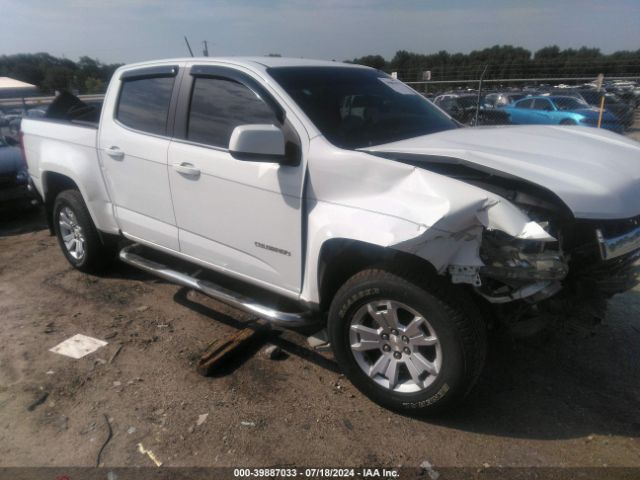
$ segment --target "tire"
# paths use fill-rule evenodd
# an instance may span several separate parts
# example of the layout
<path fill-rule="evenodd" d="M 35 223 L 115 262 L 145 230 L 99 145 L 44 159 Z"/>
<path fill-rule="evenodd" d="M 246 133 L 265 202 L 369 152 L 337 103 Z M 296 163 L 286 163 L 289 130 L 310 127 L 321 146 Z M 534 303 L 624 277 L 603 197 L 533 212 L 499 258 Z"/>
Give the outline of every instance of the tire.
<path fill-rule="evenodd" d="M 560 125 L 577 125 L 576 121 L 571 119 L 563 119 L 560 123 Z"/>
<path fill-rule="evenodd" d="M 349 279 L 337 292 L 331 304 L 328 319 L 328 332 L 336 360 L 348 379 L 365 395 L 383 407 L 406 414 L 425 415 L 439 413 L 455 405 L 470 392 L 483 368 L 486 351 L 486 327 L 479 312 L 465 291 L 436 276 L 419 277 L 407 271 L 395 273 L 387 268 L 375 268 L 359 272 Z M 380 326 L 385 318 L 393 318 L 393 310 L 398 312 L 400 323 L 395 336 L 391 330 Z M 370 371 L 381 365 L 385 373 L 372 376 L 364 370 Z M 420 332 L 410 326 L 415 319 Z M 374 330 L 379 339 L 375 346 L 376 337 L 367 328 Z M 426 360 L 431 369 L 425 369 L 422 360 Z M 395 378 L 395 386 L 391 381 L 394 371 L 398 372 Z M 363 351 L 354 351 L 352 345 L 357 349 L 367 349 Z M 391 368 L 394 359 L 396 368 Z"/>
<path fill-rule="evenodd" d="M 60 246 L 67 260 L 74 268 L 87 273 L 97 273 L 104 270 L 113 257 L 113 249 L 104 245 L 91 218 L 85 203 L 79 191 L 75 190 L 67 190 L 60 193 L 54 201 L 53 216 L 53 226 Z"/>

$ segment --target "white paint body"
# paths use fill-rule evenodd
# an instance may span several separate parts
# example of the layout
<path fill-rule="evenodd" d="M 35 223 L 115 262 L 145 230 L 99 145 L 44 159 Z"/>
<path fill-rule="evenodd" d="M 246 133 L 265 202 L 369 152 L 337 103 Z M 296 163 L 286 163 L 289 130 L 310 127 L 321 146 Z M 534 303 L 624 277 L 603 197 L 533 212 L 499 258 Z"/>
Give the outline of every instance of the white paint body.
<path fill-rule="evenodd" d="M 319 302 L 318 267 L 323 244 L 332 239 L 348 239 L 405 251 L 429 260 L 441 274 L 451 265 L 483 265 L 478 255 L 480 233 L 484 228 L 501 230 L 514 237 L 554 240 L 516 206 L 494 193 L 424 169 L 378 157 L 372 153 L 387 152 L 449 156 L 539 184 L 557 194 L 578 218 L 626 218 L 640 214 L 640 144 L 621 136 L 596 129 L 536 126 L 457 129 L 358 151 L 341 149 L 329 143 L 283 89 L 267 73 L 268 66 L 343 65 L 338 63 L 280 59 L 219 59 L 205 58 L 153 62 L 123 67 L 116 72 L 105 97 L 99 130 L 66 124 L 25 119 L 23 126 L 26 155 L 36 188 L 46 198 L 45 177 L 52 171 L 69 177 L 78 185 L 98 229 L 126 237 L 287 296 L 313 303 Z M 162 65 L 218 65 L 238 69 L 260 83 L 279 103 L 300 138 L 302 159 L 298 167 L 237 160 L 226 150 L 140 133 L 123 126 L 113 119 L 122 73 L 130 69 Z M 187 174 L 178 167 L 186 161 L 198 174 Z M 267 250 L 264 246 L 275 246 L 279 251 Z"/>

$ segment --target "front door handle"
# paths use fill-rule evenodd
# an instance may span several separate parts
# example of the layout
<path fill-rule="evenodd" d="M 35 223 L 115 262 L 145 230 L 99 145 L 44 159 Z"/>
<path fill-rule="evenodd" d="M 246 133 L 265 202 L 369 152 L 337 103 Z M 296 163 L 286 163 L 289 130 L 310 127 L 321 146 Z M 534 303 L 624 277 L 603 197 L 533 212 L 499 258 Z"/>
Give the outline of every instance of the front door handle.
<path fill-rule="evenodd" d="M 197 167 L 190 163 L 184 162 L 180 162 L 182 163 L 177 163 L 173 164 L 173 168 L 179 173 L 189 176 L 199 176 L 201 172 Z"/>
<path fill-rule="evenodd" d="M 122 160 L 124 158 L 125 154 L 119 147 L 115 146 L 112 146 L 105 150 L 107 154 L 114 159 L 118 160 Z"/>

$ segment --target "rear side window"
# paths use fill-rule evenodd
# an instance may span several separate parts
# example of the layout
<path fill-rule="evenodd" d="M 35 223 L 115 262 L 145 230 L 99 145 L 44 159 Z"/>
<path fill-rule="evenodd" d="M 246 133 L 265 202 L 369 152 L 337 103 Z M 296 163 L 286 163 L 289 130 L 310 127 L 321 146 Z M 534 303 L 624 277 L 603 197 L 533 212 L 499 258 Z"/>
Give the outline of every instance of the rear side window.
<path fill-rule="evenodd" d="M 169 108 L 174 82 L 174 77 L 162 77 L 158 78 L 144 78 L 127 80 L 123 82 L 118 103 L 116 117 L 122 124 L 141 131 L 159 135 L 166 135 L 167 123 Z"/>
<path fill-rule="evenodd" d="M 236 81 L 220 78 L 197 77 L 194 84 L 191 101 L 188 124 L 187 139 L 191 141 L 223 148 L 228 148 L 230 138 L 235 126 L 250 124 L 277 124 L 276 116 L 270 107 L 250 89 Z"/>

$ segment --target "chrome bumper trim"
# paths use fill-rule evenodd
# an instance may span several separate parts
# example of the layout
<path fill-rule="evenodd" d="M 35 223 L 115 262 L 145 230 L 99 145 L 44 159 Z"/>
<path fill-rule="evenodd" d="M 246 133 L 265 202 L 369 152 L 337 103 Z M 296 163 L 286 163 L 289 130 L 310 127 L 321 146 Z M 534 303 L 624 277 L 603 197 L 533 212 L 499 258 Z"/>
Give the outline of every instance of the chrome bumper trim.
<path fill-rule="evenodd" d="M 627 254 L 636 250 L 640 250 L 640 227 L 638 227 L 633 230 L 625 234 L 611 238 L 605 238 L 600 229 L 596 229 L 596 235 L 600 250 L 600 255 L 603 260 L 609 260 Z"/>

